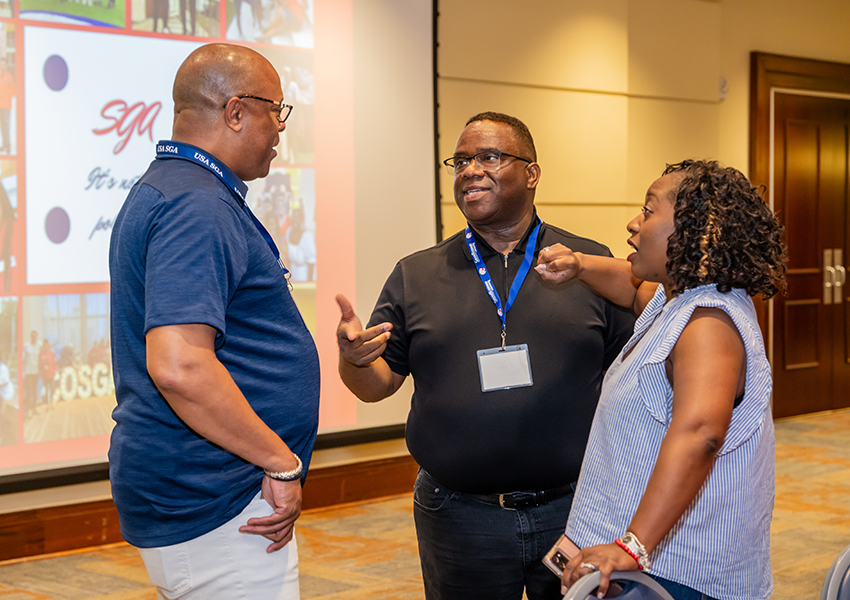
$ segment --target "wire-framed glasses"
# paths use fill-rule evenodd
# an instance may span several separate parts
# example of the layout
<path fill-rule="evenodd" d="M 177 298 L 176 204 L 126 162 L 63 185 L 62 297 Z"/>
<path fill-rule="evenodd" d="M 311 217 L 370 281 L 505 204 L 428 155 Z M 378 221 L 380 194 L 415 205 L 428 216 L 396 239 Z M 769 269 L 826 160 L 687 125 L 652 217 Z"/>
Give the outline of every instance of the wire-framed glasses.
<path fill-rule="evenodd" d="M 258 96 L 247 94 L 237 96 L 240 100 L 246 98 L 254 99 L 269 103 L 277 108 L 277 119 L 279 123 L 284 123 L 292 112 L 293 106 L 286 103 L 282 100 L 278 102 Z"/>
<path fill-rule="evenodd" d="M 462 172 L 474 161 L 480 170 L 491 172 L 499 171 L 501 164 L 501 160 L 502 156 L 518 159 L 530 164 L 534 161 L 525 158 L 496 150 L 487 150 L 478 153 L 471 157 L 461 156 L 454 156 L 444 160 L 443 163 L 447 168 L 449 175 L 457 175 Z"/>

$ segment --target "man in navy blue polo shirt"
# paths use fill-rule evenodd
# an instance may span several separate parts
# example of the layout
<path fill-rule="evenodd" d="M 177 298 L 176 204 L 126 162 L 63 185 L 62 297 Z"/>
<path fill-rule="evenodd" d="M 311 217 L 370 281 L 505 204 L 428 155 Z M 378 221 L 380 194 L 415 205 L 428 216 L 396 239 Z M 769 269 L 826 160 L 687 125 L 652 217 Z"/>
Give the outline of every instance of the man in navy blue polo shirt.
<path fill-rule="evenodd" d="M 291 106 L 283 104 L 280 80 L 272 65 L 258 53 L 240 46 L 213 44 L 194 50 L 177 72 L 173 92 L 175 107 L 173 139 L 158 143 L 156 159 L 130 193 L 115 222 L 110 249 L 113 360 L 118 403 L 109 457 L 112 488 L 125 540 L 138 547 L 160 598 L 295 599 L 299 598 L 294 523 L 300 512 L 302 483 L 308 467 L 318 424 L 319 374 L 316 348 L 288 289 L 285 270 L 272 240 L 245 203 L 246 181 L 266 176 Z"/>

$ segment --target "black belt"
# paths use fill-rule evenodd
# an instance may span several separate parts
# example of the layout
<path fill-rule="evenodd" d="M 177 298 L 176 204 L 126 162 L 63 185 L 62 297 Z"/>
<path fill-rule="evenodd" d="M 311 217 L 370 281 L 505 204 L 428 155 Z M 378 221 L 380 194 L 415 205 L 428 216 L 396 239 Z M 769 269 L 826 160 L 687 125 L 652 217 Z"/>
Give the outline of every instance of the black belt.
<path fill-rule="evenodd" d="M 502 494 L 472 494 L 464 493 L 463 495 L 474 500 L 490 504 L 497 505 L 505 509 L 514 510 L 540 506 L 565 496 L 574 492 L 575 488 L 575 482 L 567 485 L 547 490 L 537 491 L 524 491 Z"/>

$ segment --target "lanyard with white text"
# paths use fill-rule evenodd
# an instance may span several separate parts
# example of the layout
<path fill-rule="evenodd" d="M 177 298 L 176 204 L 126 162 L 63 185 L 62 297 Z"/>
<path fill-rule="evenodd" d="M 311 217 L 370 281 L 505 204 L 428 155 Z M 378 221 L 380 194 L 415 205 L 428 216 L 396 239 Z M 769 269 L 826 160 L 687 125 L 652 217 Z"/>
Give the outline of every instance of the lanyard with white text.
<path fill-rule="evenodd" d="M 247 187 L 244 183 L 233 175 L 229 168 L 218 165 L 212 157 L 197 147 L 170 140 L 159 142 L 156 147 L 158 159 L 177 157 L 185 158 L 202 166 L 218 176 L 225 184 L 238 198 L 242 207 L 251 218 L 255 226 L 271 250 L 285 276 L 289 274 L 281 259 L 279 251 L 270 234 L 249 208 L 245 200 L 245 194 Z"/>
<path fill-rule="evenodd" d="M 528 239 L 523 261 L 511 285 L 505 306 L 503 311 L 501 300 L 495 289 L 491 278 L 478 250 L 472 233 L 468 225 L 465 230 L 465 237 L 477 272 L 484 285 L 487 292 L 497 309 L 497 313 L 502 323 L 501 339 L 503 349 L 505 348 L 506 336 L 506 315 L 512 306 L 525 279 L 531 268 L 534 256 L 538 234 L 542 221 L 533 229 Z"/>

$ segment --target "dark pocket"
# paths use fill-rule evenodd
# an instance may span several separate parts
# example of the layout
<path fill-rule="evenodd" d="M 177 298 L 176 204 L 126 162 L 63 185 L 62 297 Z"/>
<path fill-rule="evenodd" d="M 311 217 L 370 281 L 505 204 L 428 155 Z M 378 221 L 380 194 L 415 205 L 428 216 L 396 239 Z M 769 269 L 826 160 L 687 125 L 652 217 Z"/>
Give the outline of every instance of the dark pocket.
<path fill-rule="evenodd" d="M 442 485 L 430 476 L 427 472 L 420 468 L 416 481 L 414 489 L 414 503 L 424 510 L 429 511 L 437 511 L 443 508 L 447 502 L 458 493 Z"/>

